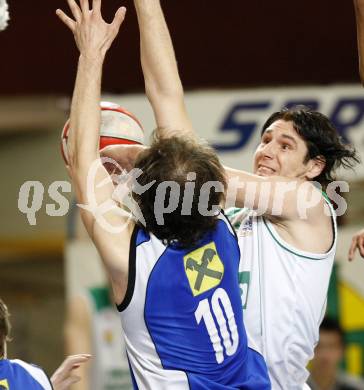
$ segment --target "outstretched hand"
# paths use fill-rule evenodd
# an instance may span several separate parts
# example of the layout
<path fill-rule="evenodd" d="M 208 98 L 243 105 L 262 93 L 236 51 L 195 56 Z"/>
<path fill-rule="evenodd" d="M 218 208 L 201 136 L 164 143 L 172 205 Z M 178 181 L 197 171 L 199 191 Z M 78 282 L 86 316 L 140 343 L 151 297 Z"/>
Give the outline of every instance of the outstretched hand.
<path fill-rule="evenodd" d="M 61 20 L 72 32 L 81 55 L 87 58 L 93 58 L 104 57 L 118 33 L 121 26 L 124 20 L 126 11 L 126 7 L 120 7 L 116 12 L 113 20 L 110 24 L 105 22 L 101 13 L 101 0 L 92 0 L 92 9 L 89 9 L 89 0 L 80 0 L 80 7 L 75 0 L 67 0 L 68 4 L 73 16 L 73 19 L 65 14 L 62 10 L 57 9 L 56 14 Z"/>
<path fill-rule="evenodd" d="M 354 258 L 356 250 L 358 249 L 361 256 L 362 257 L 364 258 L 364 229 L 363 229 L 359 231 L 353 236 L 348 256 L 349 261 L 352 261 Z"/>
<path fill-rule="evenodd" d="M 70 386 L 80 381 L 81 379 L 80 377 L 74 374 L 74 370 L 78 368 L 82 364 L 88 361 L 92 356 L 88 354 L 80 354 L 68 356 L 54 373 L 51 378 L 52 385 L 55 390 L 69 390 Z"/>

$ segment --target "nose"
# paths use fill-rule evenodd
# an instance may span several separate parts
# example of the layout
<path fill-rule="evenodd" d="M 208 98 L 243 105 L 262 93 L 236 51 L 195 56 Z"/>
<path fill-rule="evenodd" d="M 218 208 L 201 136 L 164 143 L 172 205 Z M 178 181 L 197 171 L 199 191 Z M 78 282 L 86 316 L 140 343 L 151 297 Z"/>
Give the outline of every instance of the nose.
<path fill-rule="evenodd" d="M 276 144 L 275 146 L 274 142 L 270 142 L 266 144 L 261 148 L 261 152 L 264 157 L 272 159 L 275 155 L 277 150 Z"/>

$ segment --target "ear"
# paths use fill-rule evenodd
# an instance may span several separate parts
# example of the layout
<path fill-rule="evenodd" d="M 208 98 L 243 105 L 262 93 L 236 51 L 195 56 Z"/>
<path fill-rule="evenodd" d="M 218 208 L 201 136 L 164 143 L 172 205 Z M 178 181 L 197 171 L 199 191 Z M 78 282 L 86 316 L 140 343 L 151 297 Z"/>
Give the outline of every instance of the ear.
<path fill-rule="evenodd" d="M 322 156 L 318 156 L 308 161 L 307 165 L 308 169 L 306 172 L 306 177 L 308 180 L 312 180 L 320 175 L 324 169 L 326 165 L 326 161 L 324 157 Z"/>

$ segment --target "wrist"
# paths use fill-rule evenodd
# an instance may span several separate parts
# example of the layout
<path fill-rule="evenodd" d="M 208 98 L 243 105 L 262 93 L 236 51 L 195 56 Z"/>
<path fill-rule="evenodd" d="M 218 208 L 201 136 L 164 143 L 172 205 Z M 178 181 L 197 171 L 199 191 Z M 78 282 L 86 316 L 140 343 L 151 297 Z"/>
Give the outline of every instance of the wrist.
<path fill-rule="evenodd" d="M 79 57 L 79 62 L 86 63 L 90 65 L 98 65 L 103 64 L 105 58 L 105 54 L 101 52 L 97 52 L 95 53 L 81 53 Z"/>
<path fill-rule="evenodd" d="M 155 9 L 153 8 L 157 5 L 160 6 L 160 0 L 134 0 L 134 4 L 137 10 L 141 8 L 144 9 Z"/>

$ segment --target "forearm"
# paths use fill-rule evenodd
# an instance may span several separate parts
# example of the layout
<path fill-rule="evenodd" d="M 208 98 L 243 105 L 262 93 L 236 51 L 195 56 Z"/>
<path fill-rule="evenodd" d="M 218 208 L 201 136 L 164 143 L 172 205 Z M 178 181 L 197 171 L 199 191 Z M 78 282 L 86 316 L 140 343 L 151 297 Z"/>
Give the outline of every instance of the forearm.
<path fill-rule="evenodd" d="M 364 0 L 354 0 L 355 13 L 356 17 L 357 37 L 358 46 L 359 64 L 359 72 L 362 84 L 364 83 Z"/>
<path fill-rule="evenodd" d="M 183 97 L 183 88 L 179 77 L 176 59 L 170 35 L 159 0 L 134 0 L 138 18 L 140 33 L 141 60 L 145 81 L 147 94 L 152 99 L 156 94 L 163 96 L 179 96 Z"/>
<path fill-rule="evenodd" d="M 99 141 L 100 113 L 100 101 L 101 79 L 103 61 L 103 57 L 88 58 L 81 55 L 78 64 L 78 69 L 72 101 L 71 107 L 70 126 L 70 130 L 68 142 L 69 148 L 71 170 L 76 167 L 78 170 L 88 166 L 94 159 L 98 157 Z"/>
<path fill-rule="evenodd" d="M 90 205 L 92 193 L 94 200 L 98 206 L 110 198 L 113 191 L 113 185 L 111 182 L 102 189 L 98 190 L 94 187 L 91 193 L 88 187 L 88 181 L 91 165 L 95 168 L 94 172 L 96 176 L 94 179 L 96 183 L 102 182 L 105 178 L 109 177 L 105 169 L 103 169 L 99 154 L 99 131 L 101 118 L 100 103 L 103 56 L 92 58 L 80 55 L 75 85 L 71 107 L 69 139 L 68 139 L 70 170 L 73 186 L 78 202 L 85 205 Z M 81 210 L 81 216 L 88 233 L 92 239 L 94 235 L 94 214 L 96 205 L 92 204 L 93 209 L 88 211 Z"/>
<path fill-rule="evenodd" d="M 185 107 L 183 87 L 180 79 L 176 60 L 172 42 L 159 0 L 134 0 L 137 12 L 140 31 L 141 62 L 145 81 L 146 94 L 152 106 L 157 124 L 161 130 L 164 137 L 179 134 L 193 135 L 194 132 Z"/>
<path fill-rule="evenodd" d="M 225 168 L 226 175 L 228 186 L 226 194 L 226 208 L 234 206 L 239 207 L 246 207 L 255 210 L 261 214 L 275 216 L 281 218 L 282 220 L 295 219 L 299 218 L 301 214 L 297 207 L 297 200 L 300 194 L 301 201 L 306 201 L 308 197 L 314 196 L 310 192 L 314 190 L 308 181 L 305 186 L 300 189 L 300 185 L 304 183 L 299 178 L 295 179 L 279 176 L 271 176 L 265 177 L 230 168 Z M 322 196 L 318 195 L 318 203 Z"/>
<path fill-rule="evenodd" d="M 262 177 L 243 171 L 227 167 L 224 166 L 227 185 L 227 189 L 226 193 L 227 197 L 227 207 L 247 207 L 253 209 L 257 209 L 258 205 L 260 188 L 262 184 L 266 182 L 266 179 Z"/>

